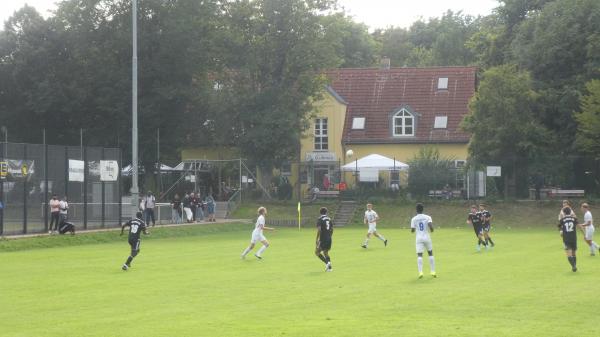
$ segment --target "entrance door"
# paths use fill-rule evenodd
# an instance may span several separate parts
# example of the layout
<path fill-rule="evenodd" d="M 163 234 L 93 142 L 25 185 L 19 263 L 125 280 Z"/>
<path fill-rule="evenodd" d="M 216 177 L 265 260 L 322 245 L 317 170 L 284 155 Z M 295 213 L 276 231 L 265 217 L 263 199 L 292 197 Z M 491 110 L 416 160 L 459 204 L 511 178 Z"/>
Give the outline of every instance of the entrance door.
<path fill-rule="evenodd" d="M 326 190 L 326 189 L 323 183 L 324 183 L 324 176 L 327 174 L 329 177 L 330 185 L 331 183 L 331 178 L 329 174 L 329 166 L 315 166 L 314 169 L 313 174 L 314 184 L 318 186 L 321 190 Z"/>

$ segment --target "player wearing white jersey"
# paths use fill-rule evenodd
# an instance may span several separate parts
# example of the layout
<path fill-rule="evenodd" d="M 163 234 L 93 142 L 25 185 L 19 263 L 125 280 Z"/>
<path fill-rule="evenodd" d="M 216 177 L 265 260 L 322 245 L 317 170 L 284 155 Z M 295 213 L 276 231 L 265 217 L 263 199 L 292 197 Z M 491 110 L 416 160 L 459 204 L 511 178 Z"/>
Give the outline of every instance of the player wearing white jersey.
<path fill-rule="evenodd" d="M 593 223 L 593 218 L 588 204 L 584 202 L 581 206 L 581 209 L 584 214 L 584 221 L 582 225 L 584 233 L 584 238 L 586 242 L 590 247 L 590 252 L 592 256 L 595 256 L 595 252 L 600 249 L 597 243 L 593 241 L 593 236 L 595 229 Z"/>
<path fill-rule="evenodd" d="M 377 213 L 372 209 L 373 207 L 371 203 L 370 203 L 366 205 L 367 207 L 367 211 L 365 211 L 364 220 L 364 224 L 368 226 L 368 231 L 364 242 L 360 247 L 367 249 L 369 240 L 371 237 L 373 235 L 382 241 L 386 247 L 388 240 L 382 235 L 377 232 L 376 226 L 376 222 L 380 219 Z"/>
<path fill-rule="evenodd" d="M 432 241 L 429 232 L 433 232 L 434 230 L 431 217 L 425 214 L 423 214 L 424 206 L 420 203 L 416 205 L 417 215 L 412 218 L 411 223 L 411 232 L 416 234 L 416 241 L 417 263 L 419 275 L 419 279 L 423 277 L 423 253 L 426 249 L 429 256 L 430 270 L 431 276 L 436 277 L 434 255 L 433 257 Z"/>
<path fill-rule="evenodd" d="M 265 226 L 265 218 L 267 211 L 265 207 L 259 207 L 258 212 L 258 217 L 256 222 L 254 231 L 252 233 L 250 245 L 244 250 L 241 256 L 243 260 L 247 254 L 255 247 L 256 243 L 260 241 L 263 245 L 258 251 L 255 255 L 255 258 L 262 259 L 262 253 L 269 247 L 269 243 L 263 233 L 263 230 L 274 230 L 274 228 L 268 227 Z"/>

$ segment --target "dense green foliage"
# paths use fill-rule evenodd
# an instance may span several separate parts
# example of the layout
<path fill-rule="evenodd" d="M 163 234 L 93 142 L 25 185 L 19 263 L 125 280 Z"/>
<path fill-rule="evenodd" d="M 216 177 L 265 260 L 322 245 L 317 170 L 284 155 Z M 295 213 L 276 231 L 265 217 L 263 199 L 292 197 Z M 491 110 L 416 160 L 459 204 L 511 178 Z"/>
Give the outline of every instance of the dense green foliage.
<path fill-rule="evenodd" d="M 454 158 L 443 158 L 440 154 L 438 148 L 428 147 L 422 147 L 417 155 L 409 162 L 408 183 L 408 190 L 414 196 L 422 197 L 427 196 L 430 190 L 442 190 L 447 184 L 454 189 L 453 183 L 456 177 L 456 172 L 454 168 Z"/>

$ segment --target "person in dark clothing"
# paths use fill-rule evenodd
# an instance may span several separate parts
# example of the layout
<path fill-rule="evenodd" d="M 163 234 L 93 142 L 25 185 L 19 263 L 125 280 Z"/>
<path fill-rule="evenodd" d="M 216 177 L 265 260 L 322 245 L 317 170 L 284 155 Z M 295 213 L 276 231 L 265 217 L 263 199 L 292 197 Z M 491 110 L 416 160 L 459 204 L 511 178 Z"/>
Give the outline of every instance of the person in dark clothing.
<path fill-rule="evenodd" d="M 125 227 L 129 227 L 129 232 L 128 241 L 131 248 L 131 253 L 125 263 L 121 268 L 126 271 L 131 267 L 131 263 L 134 258 L 139 254 L 140 250 L 140 246 L 141 242 L 140 237 L 141 231 L 146 235 L 148 235 L 146 223 L 142 219 L 143 215 L 141 212 L 137 212 L 135 218 L 122 225 L 122 227 L 120 235 L 123 235 Z"/>
<path fill-rule="evenodd" d="M 329 216 L 327 208 L 323 207 L 320 210 L 320 216 L 317 221 L 317 230 L 316 243 L 315 254 L 319 259 L 325 263 L 326 267 L 325 272 L 332 272 L 331 258 L 330 260 L 329 252 L 332 246 L 333 222 Z"/>
<path fill-rule="evenodd" d="M 564 217 L 559 221 L 558 228 L 563 240 L 564 246 L 565 251 L 573 272 L 577 272 L 576 261 L 577 239 L 577 227 L 582 228 L 578 223 L 577 219 L 572 213 L 569 207 L 563 208 Z"/>

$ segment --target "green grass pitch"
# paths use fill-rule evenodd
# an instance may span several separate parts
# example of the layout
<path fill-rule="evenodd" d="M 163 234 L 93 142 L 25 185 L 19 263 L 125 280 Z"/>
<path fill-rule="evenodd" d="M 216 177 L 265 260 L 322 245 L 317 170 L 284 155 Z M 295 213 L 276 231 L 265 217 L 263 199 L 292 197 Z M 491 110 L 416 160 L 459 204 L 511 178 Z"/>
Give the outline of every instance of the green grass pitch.
<path fill-rule="evenodd" d="M 491 252 L 475 253 L 475 235 L 469 229 L 443 228 L 433 233 L 438 279 L 428 276 L 428 259 L 424 259 L 425 279 L 417 280 L 414 236 L 407 229 L 379 228 L 391 241 L 386 249 L 379 240 L 372 240 L 368 251 L 359 248 L 366 230 L 357 227 L 341 228 L 335 231 L 331 254 L 334 272 L 325 274 L 323 264 L 313 254 L 315 230 L 287 228 L 265 233 L 272 244 L 260 262 L 251 255 L 244 261 L 239 255 L 249 242 L 252 225 L 236 225 L 228 232 L 202 232 L 201 226 L 183 229 L 158 229 L 142 241 L 142 250 L 129 272 L 119 269 L 129 253 L 126 237 L 117 242 L 117 233 L 99 234 L 112 238 L 101 244 L 68 245 L 69 237 L 38 239 L 67 242 L 61 247 L 0 253 L 0 336 L 79 336 L 303 336 L 600 336 L 600 325 L 596 324 L 598 283 L 600 276 L 600 256 L 591 257 L 583 239 L 579 240 L 578 273 L 571 272 L 556 231 L 549 229 L 499 229 L 492 234 L 498 246 Z M 185 236 L 160 237 L 169 231 L 187 231 Z"/>

